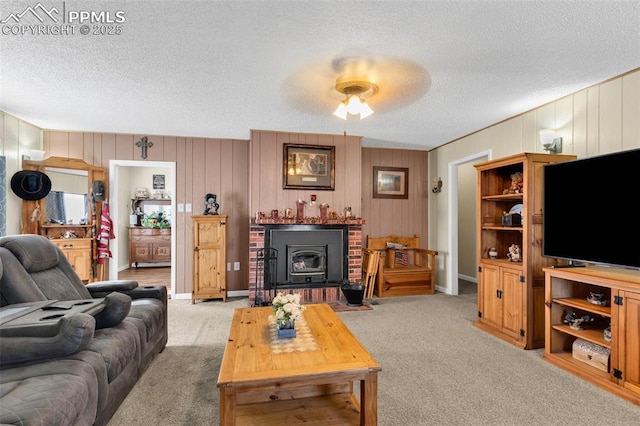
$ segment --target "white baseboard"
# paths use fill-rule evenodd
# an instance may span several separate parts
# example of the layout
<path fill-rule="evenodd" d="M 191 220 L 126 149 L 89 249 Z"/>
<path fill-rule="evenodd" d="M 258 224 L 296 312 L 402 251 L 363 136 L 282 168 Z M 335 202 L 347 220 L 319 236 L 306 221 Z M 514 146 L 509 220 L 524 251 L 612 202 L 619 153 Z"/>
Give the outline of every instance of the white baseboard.
<path fill-rule="evenodd" d="M 458 278 L 467 281 L 472 282 L 477 284 L 477 277 L 473 276 L 467 276 L 463 274 L 458 274 Z"/>
<path fill-rule="evenodd" d="M 436 285 L 436 292 L 440 292 L 445 294 L 449 294 L 446 286 L 442 286 Z"/>
<path fill-rule="evenodd" d="M 175 300 L 184 299 L 191 299 L 191 293 L 177 293 L 179 294 L 172 295 L 171 298 Z"/>
<path fill-rule="evenodd" d="M 138 267 L 143 267 L 147 266 L 152 267 L 162 267 L 171 266 L 171 262 L 151 263 L 147 263 L 139 262 Z M 118 267 L 118 272 L 121 272 L 128 269 L 136 269 L 134 265 L 132 263 L 131 265 L 127 265 L 121 266 Z"/>

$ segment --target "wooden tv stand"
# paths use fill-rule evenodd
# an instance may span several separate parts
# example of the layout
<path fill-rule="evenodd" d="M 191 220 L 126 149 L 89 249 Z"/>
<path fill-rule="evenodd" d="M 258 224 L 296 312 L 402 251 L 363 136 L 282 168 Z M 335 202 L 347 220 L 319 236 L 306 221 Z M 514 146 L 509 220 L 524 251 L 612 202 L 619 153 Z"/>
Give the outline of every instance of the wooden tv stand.
<path fill-rule="evenodd" d="M 545 268 L 545 360 L 640 406 L 640 272 L 624 269 L 601 267 L 588 267 L 584 268 Z M 608 365 L 604 371 L 575 358 L 572 353 L 573 342 L 578 338 L 602 348 L 610 350 L 610 357 Z M 587 315 L 600 320 L 604 320 L 604 325 L 575 330 L 563 322 L 569 310 L 580 316 Z M 591 303 L 587 299 L 591 293 L 604 293 L 607 304 L 602 306 Z M 604 340 L 604 330 L 609 322 L 611 326 L 611 341 Z"/>

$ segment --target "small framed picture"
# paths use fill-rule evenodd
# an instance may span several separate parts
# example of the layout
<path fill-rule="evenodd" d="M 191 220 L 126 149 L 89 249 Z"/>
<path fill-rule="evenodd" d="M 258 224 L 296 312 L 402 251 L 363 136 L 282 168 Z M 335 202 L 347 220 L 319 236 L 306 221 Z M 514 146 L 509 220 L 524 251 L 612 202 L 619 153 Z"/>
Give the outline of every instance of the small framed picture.
<path fill-rule="evenodd" d="M 304 145 L 284 144 L 283 185 L 283 189 L 304 189 L 335 190 L 335 146 Z"/>
<path fill-rule="evenodd" d="M 400 199 L 408 199 L 408 183 L 409 169 L 405 168 L 374 166 L 373 169 L 373 198 Z"/>
<path fill-rule="evenodd" d="M 153 174 L 153 189 L 165 189 L 165 175 L 157 174 Z"/>

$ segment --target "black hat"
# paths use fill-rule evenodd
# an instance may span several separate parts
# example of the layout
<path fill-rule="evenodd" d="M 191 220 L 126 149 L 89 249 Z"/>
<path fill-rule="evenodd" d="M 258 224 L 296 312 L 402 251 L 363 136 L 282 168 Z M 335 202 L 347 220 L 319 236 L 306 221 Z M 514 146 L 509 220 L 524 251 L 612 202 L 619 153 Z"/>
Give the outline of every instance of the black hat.
<path fill-rule="evenodd" d="M 99 180 L 95 180 L 92 184 L 92 191 L 94 198 L 95 201 L 104 201 L 105 199 L 105 191 L 104 184 L 103 182 Z"/>
<path fill-rule="evenodd" d="M 14 174 L 11 179 L 11 188 L 17 196 L 25 200 L 40 200 L 49 194 L 52 185 L 49 177 L 42 172 L 30 170 L 22 170 Z"/>

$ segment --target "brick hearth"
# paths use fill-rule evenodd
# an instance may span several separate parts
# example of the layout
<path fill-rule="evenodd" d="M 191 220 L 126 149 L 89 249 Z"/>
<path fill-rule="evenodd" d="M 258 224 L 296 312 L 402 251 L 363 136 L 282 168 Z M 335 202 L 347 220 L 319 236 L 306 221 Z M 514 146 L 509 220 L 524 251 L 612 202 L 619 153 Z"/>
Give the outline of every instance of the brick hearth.
<path fill-rule="evenodd" d="M 250 225 L 249 264 L 249 303 L 254 305 L 256 285 L 261 288 L 263 277 L 257 277 L 256 265 L 257 251 L 264 247 L 265 235 L 264 225 L 275 224 L 287 224 L 292 225 L 301 224 L 289 219 L 263 219 L 257 222 L 253 219 Z M 364 221 L 360 219 L 350 220 L 330 220 L 313 224 L 317 226 L 328 225 L 346 225 L 348 230 L 348 248 L 349 254 L 348 277 L 349 282 L 360 282 L 362 274 L 362 225 Z M 282 290 L 286 293 L 300 293 L 303 303 L 318 303 L 345 300 L 339 287 L 325 287 L 323 288 L 312 288 L 290 289 Z M 268 297 L 267 291 L 264 297 Z"/>

